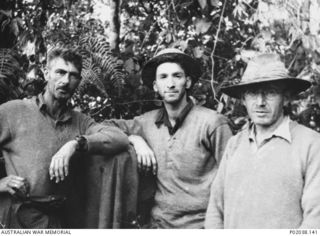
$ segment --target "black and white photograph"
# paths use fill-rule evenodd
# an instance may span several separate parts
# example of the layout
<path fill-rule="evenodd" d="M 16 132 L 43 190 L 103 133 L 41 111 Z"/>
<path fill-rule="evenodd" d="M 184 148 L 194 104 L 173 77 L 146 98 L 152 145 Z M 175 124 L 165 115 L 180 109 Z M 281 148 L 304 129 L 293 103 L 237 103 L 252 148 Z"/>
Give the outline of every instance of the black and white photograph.
<path fill-rule="evenodd" d="M 112 234 L 193 233 L 224 235 L 316 235 L 320 224 L 320 0 L 70 0 L 0 0 L 0 234 L 21 235 L 32 234 L 45 235 Z"/>

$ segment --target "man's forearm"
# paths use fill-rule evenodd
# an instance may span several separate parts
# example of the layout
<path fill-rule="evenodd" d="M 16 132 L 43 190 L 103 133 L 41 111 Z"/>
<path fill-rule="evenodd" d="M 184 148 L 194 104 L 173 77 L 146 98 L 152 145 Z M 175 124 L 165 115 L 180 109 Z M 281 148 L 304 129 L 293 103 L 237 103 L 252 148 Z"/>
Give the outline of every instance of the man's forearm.
<path fill-rule="evenodd" d="M 86 135 L 83 136 L 87 139 L 88 151 L 88 152 L 93 153 L 110 154 L 114 154 L 127 150 L 129 145 L 129 141 L 127 135 L 125 134 L 119 129 L 115 127 L 106 127 L 97 133 Z"/>

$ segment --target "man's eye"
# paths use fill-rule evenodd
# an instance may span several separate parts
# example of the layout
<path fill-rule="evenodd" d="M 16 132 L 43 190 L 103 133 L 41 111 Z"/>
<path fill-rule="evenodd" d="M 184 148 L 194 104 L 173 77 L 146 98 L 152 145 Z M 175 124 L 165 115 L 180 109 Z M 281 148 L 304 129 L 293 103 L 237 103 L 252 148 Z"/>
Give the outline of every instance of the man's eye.
<path fill-rule="evenodd" d="M 258 92 L 252 91 L 246 91 L 245 94 L 249 96 L 255 96 L 257 93 Z"/>
<path fill-rule="evenodd" d="M 65 74 L 65 72 L 63 71 L 56 71 L 56 74 L 61 75 L 61 76 Z"/>
<path fill-rule="evenodd" d="M 81 79 L 81 77 L 77 75 L 71 75 L 70 77 L 72 78 L 70 79 L 77 80 Z"/>
<path fill-rule="evenodd" d="M 275 96 L 279 93 L 278 90 L 274 89 L 269 89 L 271 90 L 267 90 L 266 93 L 267 94 L 270 96 Z"/>

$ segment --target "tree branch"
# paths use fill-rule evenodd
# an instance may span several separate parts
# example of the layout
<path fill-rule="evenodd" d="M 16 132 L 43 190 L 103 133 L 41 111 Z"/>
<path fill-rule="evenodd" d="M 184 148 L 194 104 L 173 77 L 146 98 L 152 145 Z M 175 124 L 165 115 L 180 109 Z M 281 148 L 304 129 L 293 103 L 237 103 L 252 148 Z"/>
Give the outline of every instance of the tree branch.
<path fill-rule="evenodd" d="M 216 48 L 220 31 L 221 31 L 221 25 L 223 18 L 223 16 L 225 9 L 227 1 L 228 0 L 224 0 L 223 7 L 221 13 L 219 22 L 217 31 L 215 37 L 215 41 L 213 49 L 211 53 L 212 68 L 211 83 L 211 87 L 213 94 L 214 99 L 219 103 L 220 103 L 216 96 L 216 92 L 214 86 L 215 81 L 214 78 L 214 69 L 215 65 L 214 58 L 215 55 L 214 55 Z"/>

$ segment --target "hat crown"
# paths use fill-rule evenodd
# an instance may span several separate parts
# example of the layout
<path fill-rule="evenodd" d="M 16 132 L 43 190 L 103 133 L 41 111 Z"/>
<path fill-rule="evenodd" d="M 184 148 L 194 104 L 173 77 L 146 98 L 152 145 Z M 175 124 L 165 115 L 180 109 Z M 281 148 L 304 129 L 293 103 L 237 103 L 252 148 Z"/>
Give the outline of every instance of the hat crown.
<path fill-rule="evenodd" d="M 221 91 L 232 97 L 240 99 L 243 92 L 248 86 L 259 85 L 257 84 L 264 85 L 268 83 L 273 83 L 277 81 L 285 83 L 287 90 L 293 94 L 297 94 L 309 88 L 312 85 L 309 81 L 290 76 L 287 69 L 285 67 L 284 63 L 280 60 L 280 56 L 278 54 L 268 53 L 264 53 L 266 54 L 261 54 L 255 57 L 250 61 L 248 62 L 247 67 L 244 73 L 240 82 L 232 85 L 222 87 Z"/>
<path fill-rule="evenodd" d="M 158 52 L 155 57 L 166 54 L 174 53 L 175 54 L 182 54 L 186 55 L 185 53 L 180 50 L 176 48 L 168 48 L 164 49 Z"/>
<path fill-rule="evenodd" d="M 249 61 L 246 69 L 242 77 L 241 83 L 252 82 L 256 82 L 273 79 L 275 80 L 278 79 L 291 77 L 288 75 L 288 71 L 285 67 L 284 63 L 280 60 L 280 56 L 277 54 L 262 54 Z"/>
<path fill-rule="evenodd" d="M 199 62 L 195 59 L 188 55 L 182 51 L 176 48 L 167 48 L 160 51 L 151 59 L 146 63 L 142 70 L 141 75 L 143 81 L 145 85 L 146 85 L 150 88 L 152 88 L 153 84 L 153 80 L 155 79 L 155 75 L 158 65 L 167 62 L 174 62 L 181 63 L 182 66 L 183 64 L 183 69 L 186 70 L 187 74 L 191 77 L 193 84 L 196 82 L 201 75 L 201 66 Z"/>

